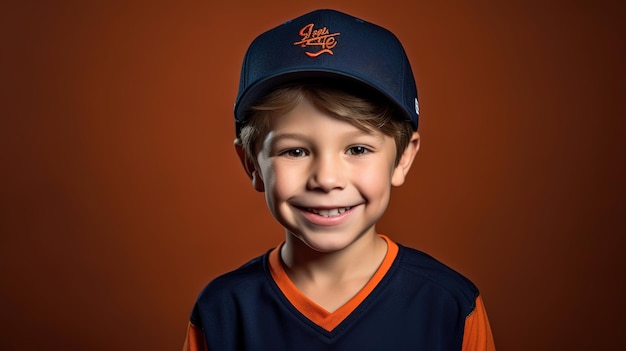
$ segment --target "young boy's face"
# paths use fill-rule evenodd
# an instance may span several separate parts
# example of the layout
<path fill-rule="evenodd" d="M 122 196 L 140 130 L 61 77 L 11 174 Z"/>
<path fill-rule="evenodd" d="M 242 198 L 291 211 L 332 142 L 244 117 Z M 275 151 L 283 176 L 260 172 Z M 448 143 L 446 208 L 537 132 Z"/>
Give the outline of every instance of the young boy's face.
<path fill-rule="evenodd" d="M 257 159 L 258 169 L 251 172 L 256 190 L 265 191 L 267 204 L 272 214 L 286 229 L 292 235 L 316 251 L 331 252 L 343 249 L 365 235 L 376 234 L 375 225 L 387 207 L 392 185 L 398 186 L 403 183 L 419 143 L 416 132 L 398 165 L 394 165 L 396 149 L 394 139 L 377 131 L 364 131 L 347 122 L 336 119 L 320 111 L 307 101 L 303 101 L 292 110 L 284 115 L 272 117 L 270 131 L 263 140 Z"/>

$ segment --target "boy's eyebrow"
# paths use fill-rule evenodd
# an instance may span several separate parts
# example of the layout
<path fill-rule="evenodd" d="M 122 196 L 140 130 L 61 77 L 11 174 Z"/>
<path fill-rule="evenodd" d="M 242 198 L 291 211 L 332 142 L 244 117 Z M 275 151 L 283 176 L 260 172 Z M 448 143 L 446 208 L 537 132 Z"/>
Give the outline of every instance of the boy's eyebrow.
<path fill-rule="evenodd" d="M 269 133 L 267 138 L 266 138 L 270 143 L 274 143 L 281 140 L 286 139 L 290 139 L 305 140 L 306 138 L 307 137 L 303 134 L 299 133 Z"/>
<path fill-rule="evenodd" d="M 274 148 L 276 144 L 282 140 L 289 139 L 301 141 L 305 141 L 306 140 L 306 136 L 302 134 L 298 133 L 269 133 L 264 142 L 262 143 L 266 146 L 269 146 L 270 150 Z"/>
<path fill-rule="evenodd" d="M 275 146 L 275 144 L 282 140 L 289 139 L 305 142 L 309 141 L 305 133 L 291 133 L 288 132 L 284 133 L 270 133 L 263 143 L 271 148 Z M 377 133 L 373 130 L 363 131 L 365 130 L 358 130 L 356 131 L 349 132 L 344 136 L 347 138 L 368 137 L 372 137 L 380 141 L 384 140 L 382 133 Z"/>

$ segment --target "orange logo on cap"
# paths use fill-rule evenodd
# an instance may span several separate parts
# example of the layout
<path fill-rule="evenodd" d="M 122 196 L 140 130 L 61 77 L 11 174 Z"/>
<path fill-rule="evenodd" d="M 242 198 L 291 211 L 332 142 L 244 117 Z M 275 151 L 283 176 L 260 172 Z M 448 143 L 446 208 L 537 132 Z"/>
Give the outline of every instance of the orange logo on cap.
<path fill-rule="evenodd" d="M 313 23 L 304 26 L 300 31 L 299 34 L 303 38 L 299 41 L 294 43 L 294 45 L 301 45 L 301 47 L 313 46 L 317 46 L 321 48 L 318 52 L 306 52 L 304 53 L 310 57 L 316 57 L 324 53 L 334 54 L 332 50 L 337 45 L 336 36 L 340 35 L 340 33 L 329 34 L 328 28 L 324 27 L 320 29 L 315 29 Z"/>

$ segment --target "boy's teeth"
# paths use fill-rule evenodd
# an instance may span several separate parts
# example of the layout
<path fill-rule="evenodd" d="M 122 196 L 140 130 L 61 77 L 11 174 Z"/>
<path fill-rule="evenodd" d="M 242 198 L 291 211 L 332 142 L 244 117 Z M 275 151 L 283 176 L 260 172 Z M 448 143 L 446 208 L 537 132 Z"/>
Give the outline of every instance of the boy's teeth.
<path fill-rule="evenodd" d="M 312 212 L 325 217 L 330 217 L 339 215 L 350 209 L 350 207 L 343 207 L 345 208 L 340 208 L 324 210 L 312 209 L 308 209 Z"/>

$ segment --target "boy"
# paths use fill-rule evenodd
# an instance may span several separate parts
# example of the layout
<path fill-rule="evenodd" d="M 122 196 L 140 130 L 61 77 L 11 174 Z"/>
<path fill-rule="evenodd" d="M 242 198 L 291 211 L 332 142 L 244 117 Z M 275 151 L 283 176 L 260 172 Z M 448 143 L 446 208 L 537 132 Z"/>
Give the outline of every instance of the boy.
<path fill-rule="evenodd" d="M 284 243 L 236 270 L 212 281 L 201 293 L 192 312 L 184 350 L 494 350 L 492 335 L 479 292 L 470 281 L 423 253 L 402 246 L 376 232 L 375 225 L 387 207 L 391 187 L 402 185 L 419 148 L 417 91 L 409 62 L 401 45 L 393 34 L 380 27 L 333 10 L 318 10 L 299 17 L 261 35 L 251 44 L 244 59 L 235 110 L 236 132 L 235 149 L 255 189 L 265 193 L 268 209 L 287 232 Z"/>

